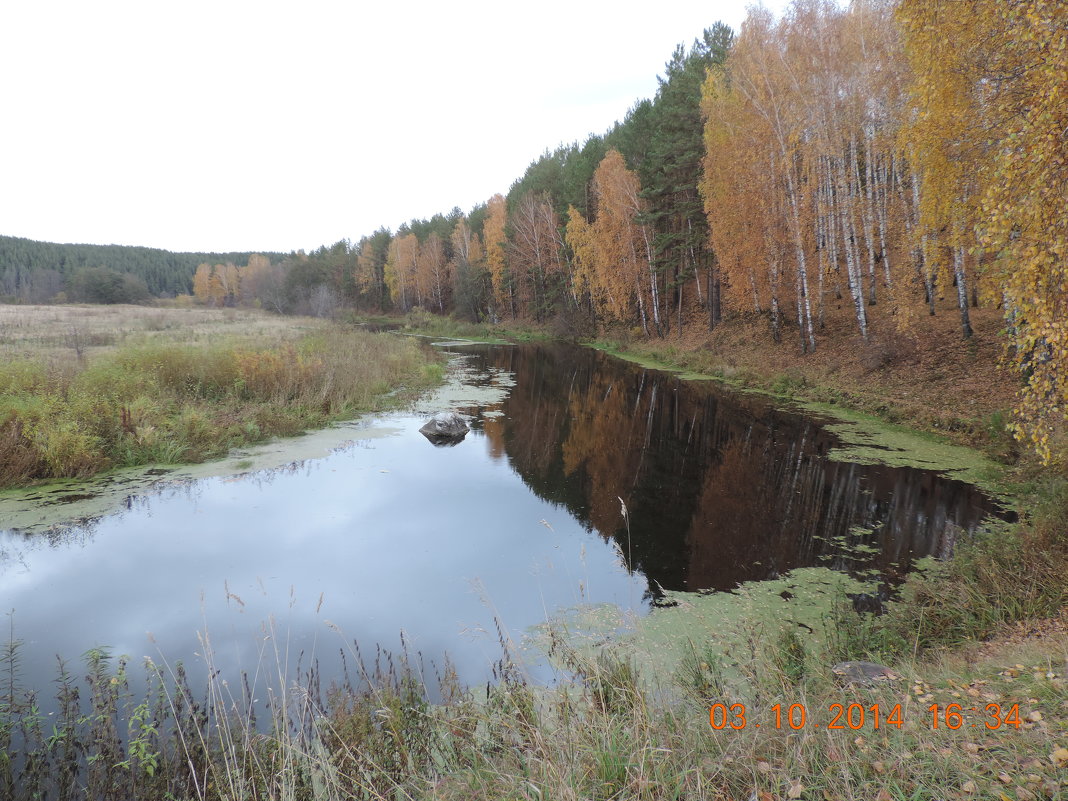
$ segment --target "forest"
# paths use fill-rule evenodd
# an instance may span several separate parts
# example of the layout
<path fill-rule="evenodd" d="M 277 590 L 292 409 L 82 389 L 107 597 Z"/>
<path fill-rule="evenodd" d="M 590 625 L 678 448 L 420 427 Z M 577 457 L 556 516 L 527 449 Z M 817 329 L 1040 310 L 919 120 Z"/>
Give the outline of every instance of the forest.
<path fill-rule="evenodd" d="M 811 353 L 830 337 L 854 336 L 862 343 L 912 329 L 921 315 L 955 315 L 960 337 L 971 337 L 974 309 L 993 309 L 1005 319 L 1007 359 L 1021 371 L 1025 385 L 1017 411 L 1016 434 L 1049 460 L 1052 423 L 1068 406 L 1068 290 L 1068 45 L 1068 7 L 1055 0 L 857 0 L 845 6 L 829 0 L 795 0 L 781 18 L 754 7 L 737 33 L 718 22 L 670 55 L 653 98 L 638 101 L 611 130 L 539 155 L 509 189 L 464 213 L 459 208 L 326 246 L 307 254 L 173 254 L 145 249 L 68 248 L 0 238 L 0 294 L 41 299 L 63 279 L 70 299 L 93 299 L 89 265 L 135 276 L 152 295 L 192 295 L 192 301 L 212 305 L 256 304 L 274 311 L 330 315 L 343 306 L 361 313 L 425 311 L 480 322 L 520 321 L 577 337 L 615 329 L 650 338 L 670 337 L 695 326 L 711 329 L 740 320 L 764 319 L 781 346 Z M 844 317 L 849 328 L 828 324 Z"/>
<path fill-rule="evenodd" d="M 199 263 L 220 262 L 246 264 L 252 253 L 177 253 L 155 248 L 112 245 L 56 244 L 9 236 L 0 236 L 0 302 L 45 303 L 67 300 L 95 303 L 120 303 L 139 302 L 151 297 L 173 297 L 191 292 L 193 276 Z M 265 257 L 280 261 L 284 255 L 271 253 Z"/>

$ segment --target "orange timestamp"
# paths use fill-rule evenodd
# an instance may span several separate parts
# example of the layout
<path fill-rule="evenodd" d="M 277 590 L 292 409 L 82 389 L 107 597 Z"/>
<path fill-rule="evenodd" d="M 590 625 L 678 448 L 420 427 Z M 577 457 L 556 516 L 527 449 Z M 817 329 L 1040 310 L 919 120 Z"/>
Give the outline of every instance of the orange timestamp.
<path fill-rule="evenodd" d="M 827 714 L 816 718 L 810 715 L 806 705 L 798 703 L 788 705 L 776 704 L 769 708 L 770 715 L 758 722 L 752 719 L 744 703 L 727 704 L 719 703 L 709 707 L 709 722 L 713 730 L 739 730 L 750 726 L 797 730 L 812 726 L 834 730 L 858 730 L 869 726 L 876 730 L 886 727 L 902 728 L 905 722 L 901 704 L 890 705 L 852 703 L 848 704 L 834 703 L 827 708 Z M 921 721 L 934 730 L 984 727 L 990 731 L 1009 726 L 1019 729 L 1022 724 L 1018 702 L 1006 707 L 992 702 L 982 707 L 965 707 L 957 702 L 944 705 L 934 704 L 928 706 Z"/>

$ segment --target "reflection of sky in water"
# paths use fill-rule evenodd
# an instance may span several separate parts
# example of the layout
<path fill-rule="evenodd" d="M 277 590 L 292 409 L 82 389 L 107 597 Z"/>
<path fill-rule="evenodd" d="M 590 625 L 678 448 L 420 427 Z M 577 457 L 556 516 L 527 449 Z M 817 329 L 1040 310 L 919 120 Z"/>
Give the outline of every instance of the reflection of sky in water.
<path fill-rule="evenodd" d="M 7 551 L 0 589 L 0 609 L 14 611 L 16 636 L 24 640 L 24 676 L 40 687 L 55 676 L 55 653 L 72 660 L 93 645 L 106 645 L 138 662 L 143 655 L 196 662 L 197 631 L 208 631 L 219 667 L 256 670 L 257 648 L 265 647 L 272 667 L 275 647 L 318 655 L 326 680 L 337 666 L 336 651 L 356 639 L 366 657 L 377 644 L 396 650 L 402 629 L 412 649 L 439 663 L 446 650 L 466 682 L 483 681 L 501 653 L 493 620 L 496 614 L 515 638 L 559 608 L 588 600 L 640 607 L 645 580 L 625 574 L 613 546 L 583 529 L 566 510 L 536 498 L 504 460 L 492 460 L 482 433 L 474 430 L 458 447 L 434 448 L 417 430 L 423 418 L 400 415 L 380 421 L 402 430 L 397 435 L 364 441 L 324 459 L 308 461 L 293 470 L 231 478 L 211 478 L 166 491 L 96 524 L 90 537 L 73 536 L 52 547 L 15 535 L 0 534 L 0 550 Z M 279 642 L 264 643 L 260 628 L 273 616 Z"/>
<path fill-rule="evenodd" d="M 494 616 L 517 641 L 529 627 L 582 600 L 642 609 L 647 593 L 670 589 L 726 589 L 800 567 L 826 564 L 873 580 L 872 593 L 889 588 L 920 555 L 949 552 L 958 530 L 971 530 L 992 507 L 976 488 L 920 470 L 829 461 L 825 456 L 838 440 L 813 420 L 775 408 L 765 399 L 722 392 L 560 344 L 484 349 L 451 359 L 448 382 L 418 403 L 418 411 L 381 417 L 364 427 L 333 430 L 230 458 L 264 467 L 318 453 L 351 436 L 359 441 L 328 456 L 234 478 L 192 478 L 188 470 L 168 474 L 183 479 L 90 526 L 60 534 L 0 535 L 0 612 L 14 608 L 16 634 L 31 646 L 23 651 L 24 678 L 44 688 L 55 675 L 54 653 L 73 658 L 98 643 L 134 657 L 158 656 L 150 631 L 166 659 L 197 662 L 198 631 L 208 631 L 220 669 L 275 668 L 275 647 L 306 667 L 318 656 L 325 685 L 338 675 L 338 651 L 356 641 L 367 658 L 377 644 L 396 652 L 402 629 L 411 648 L 440 666 L 446 651 L 467 683 L 484 681 L 501 653 Z M 456 447 L 434 447 L 417 431 L 427 415 L 450 407 L 475 416 L 475 429 Z M 12 528 L 40 519 L 31 497 L 0 507 Z M 106 499 L 113 509 L 125 492 L 142 492 L 117 474 Z M 42 495 L 85 493 L 98 484 L 54 486 Z M 616 549 L 624 548 L 644 575 L 627 576 Z M 279 637 L 266 641 L 260 629 L 270 619 Z M 627 500 L 629 524 L 620 517 L 620 498 Z"/>

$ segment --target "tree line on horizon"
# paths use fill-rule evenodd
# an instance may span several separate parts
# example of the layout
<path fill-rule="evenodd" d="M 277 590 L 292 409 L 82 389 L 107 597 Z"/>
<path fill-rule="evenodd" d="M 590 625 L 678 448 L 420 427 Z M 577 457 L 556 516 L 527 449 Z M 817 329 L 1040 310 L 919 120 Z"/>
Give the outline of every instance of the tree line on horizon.
<path fill-rule="evenodd" d="M 246 264 L 252 253 L 178 253 L 155 248 L 114 245 L 60 244 L 0 235 L 0 303 L 45 303 L 69 301 L 96 303 L 137 303 L 152 298 L 171 298 L 192 292 L 192 280 L 198 265 L 205 262 Z M 266 258 L 280 262 L 283 254 L 267 253 Z"/>

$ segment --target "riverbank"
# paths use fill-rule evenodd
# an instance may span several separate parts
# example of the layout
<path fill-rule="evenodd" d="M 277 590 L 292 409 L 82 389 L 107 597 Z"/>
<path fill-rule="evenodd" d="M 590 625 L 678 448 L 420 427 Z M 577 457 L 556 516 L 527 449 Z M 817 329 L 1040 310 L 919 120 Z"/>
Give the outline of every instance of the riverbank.
<path fill-rule="evenodd" d="M 1007 629 L 995 640 L 940 655 L 894 662 L 898 678 L 869 685 L 842 685 L 827 668 L 824 653 L 813 653 L 791 637 L 768 638 L 755 631 L 752 647 L 731 655 L 745 678 L 745 696 L 718 683 L 717 656 L 700 650 L 673 676 L 642 676 L 624 652 L 605 646 L 593 657 L 558 641 L 555 655 L 566 667 L 555 687 L 535 687 L 512 661 L 505 641 L 494 684 L 470 690 L 460 687 L 447 669 L 437 673 L 422 667 L 417 654 L 380 654 L 368 664 L 349 646 L 353 682 L 324 692 L 312 673 L 280 679 L 266 702 L 254 702 L 249 689 L 214 678 L 206 691 L 190 688 L 181 666 L 144 660 L 151 690 L 146 697 L 131 698 L 128 682 L 133 667 L 97 648 L 83 656 L 89 716 L 79 706 L 74 666 L 56 678 L 59 712 L 45 721 L 11 680 L 20 645 L 10 644 L 0 663 L 5 679 L 0 692 L 0 793 L 14 801 L 41 797 L 51 788 L 64 788 L 64 798 L 289 799 L 543 799 L 842 799 L 1061 799 L 1068 790 L 1068 733 L 1065 728 L 1068 621 L 1062 616 Z M 205 631 L 200 658 L 213 665 L 211 636 Z M 267 656 L 254 673 L 269 676 L 278 668 Z M 286 636 L 270 624 L 269 639 Z"/>
<path fill-rule="evenodd" d="M 78 766 L 78 783 L 97 797 L 254 798 L 710 798 L 714 799 L 1057 798 L 1066 776 L 1065 688 L 1064 581 L 1068 563 L 1030 524 L 992 527 L 959 547 L 956 558 L 910 577 L 884 616 L 857 615 L 846 596 L 821 619 L 808 621 L 818 638 L 783 620 L 749 625 L 739 645 L 726 654 L 710 646 L 696 628 L 677 627 L 678 638 L 693 638 L 691 654 L 674 670 L 640 669 L 633 652 L 600 635 L 581 648 L 550 626 L 548 645 L 560 670 L 558 683 L 547 689 L 529 680 L 515 661 L 513 644 L 503 635 L 494 685 L 461 688 L 448 668 L 420 670 L 418 654 L 385 655 L 367 665 L 347 643 L 353 681 L 324 693 L 315 671 L 296 677 L 269 658 L 249 668 L 254 676 L 270 676 L 270 696 L 215 679 L 208 688 L 182 686 L 175 665 L 147 664 L 152 693 L 132 699 L 125 688 L 129 667 L 91 652 L 86 659 L 91 717 L 76 709 L 54 720 L 35 717 L 33 701 L 0 685 L 0 733 L 23 732 L 31 766 L 0 779 L 27 798 Z M 835 661 L 872 658 L 891 665 L 902 678 L 868 687 L 843 687 L 829 668 Z M 17 675 L 17 642 L 0 661 L 0 676 Z M 211 633 L 204 632 L 197 658 L 212 666 Z M 270 629 L 265 642 L 288 642 L 285 632 Z M 59 706 L 70 684 L 57 680 Z M 0 752 L 23 759 L 2 741 Z"/>
<path fill-rule="evenodd" d="M 719 380 L 737 388 L 757 390 L 811 410 L 861 422 L 862 433 L 872 433 L 884 455 L 896 464 L 909 464 L 909 455 L 895 450 L 901 440 L 908 440 L 916 466 L 961 473 L 961 479 L 979 483 L 1019 514 L 1019 524 L 999 529 L 990 542 L 962 543 L 958 556 L 976 548 L 978 562 L 962 557 L 950 563 L 951 576 L 912 577 L 903 602 L 894 605 L 903 631 L 915 631 L 916 641 L 933 647 L 991 635 L 1000 626 L 1034 615 L 1056 614 L 1068 600 L 1068 579 L 1039 570 L 1024 583 L 1020 577 L 1031 572 L 1027 565 L 1064 564 L 1068 537 L 1068 478 L 1064 464 L 1044 465 L 1018 446 L 1008 429 L 1019 378 L 1000 364 L 1003 318 L 994 310 L 976 310 L 972 320 L 975 333 L 968 341 L 960 337 L 958 322 L 949 315 L 917 318 L 909 336 L 892 331 L 874 334 L 867 343 L 849 331 L 849 321 L 830 316 L 816 353 L 803 354 L 789 342 L 775 343 L 766 318 L 753 316 L 710 331 L 702 324 L 687 326 L 680 337 L 642 338 L 623 330 L 586 341 L 588 345 L 650 367 L 673 371 L 690 380 Z M 519 340 L 549 338 L 549 331 L 528 326 L 473 326 L 430 315 L 409 315 L 406 325 L 417 328 L 430 322 L 438 335 L 514 336 Z M 932 451 L 941 451 L 943 444 L 966 446 L 977 453 L 942 451 L 932 463 Z"/>
<path fill-rule="evenodd" d="M 950 316 L 917 319 L 912 337 L 893 333 L 864 342 L 843 332 L 828 338 L 815 353 L 803 355 L 795 348 L 775 344 L 764 320 L 737 321 L 714 332 L 690 330 L 676 340 L 602 339 L 591 344 L 615 355 L 696 378 L 710 377 L 741 388 L 771 393 L 789 403 L 847 419 L 861 419 L 891 450 L 867 456 L 908 465 L 910 456 L 895 449 L 901 432 L 915 443 L 915 466 L 966 471 L 962 478 L 980 485 L 1018 513 L 1017 524 L 996 527 L 974 541 L 959 543 L 954 559 L 925 574 L 913 574 L 889 614 L 875 620 L 864 635 L 868 655 L 889 660 L 926 649 L 960 645 L 994 636 L 1001 626 L 1061 613 L 1068 601 L 1068 479 L 1063 460 L 1046 466 L 1015 441 L 1008 429 L 1020 378 L 1000 365 L 1002 318 L 993 310 L 976 310 L 973 337 L 964 341 Z M 936 466 L 928 456 L 945 443 L 964 445 L 996 465 L 974 470 L 979 458 L 957 458 Z"/>
<path fill-rule="evenodd" d="M 1014 372 L 1001 366 L 1003 317 L 995 310 L 979 309 L 973 312 L 974 335 L 966 341 L 960 337 L 959 323 L 949 315 L 917 317 L 908 335 L 893 330 L 873 332 L 867 342 L 852 332 L 850 320 L 829 315 L 816 352 L 805 354 L 791 341 L 774 342 L 767 319 L 759 315 L 737 319 L 710 332 L 704 323 L 690 323 L 681 331 L 662 338 L 635 336 L 630 329 L 607 330 L 593 337 L 553 330 L 558 326 L 506 320 L 497 325 L 469 323 L 423 312 L 377 320 L 429 335 L 466 337 L 486 341 L 537 341 L 562 337 L 579 341 L 631 361 L 679 373 L 686 378 L 719 380 L 736 387 L 758 389 L 789 400 L 823 403 L 866 413 L 893 424 L 899 424 L 981 450 L 997 460 L 1014 466 L 1023 455 L 1007 429 L 1020 380 Z"/>
<path fill-rule="evenodd" d="M 867 343 L 851 332 L 846 322 L 830 316 L 827 330 L 814 353 L 802 354 L 793 342 L 774 343 L 767 321 L 757 317 L 733 321 L 710 332 L 700 325 L 687 328 L 681 337 L 671 336 L 659 340 L 609 336 L 596 340 L 595 344 L 625 358 L 640 359 L 672 369 L 717 378 L 737 386 L 756 388 L 785 397 L 839 406 L 871 414 L 890 423 L 898 423 L 980 449 L 1004 463 L 1015 464 L 1022 453 L 1006 429 L 1020 381 L 1016 373 L 1001 367 L 1003 318 L 996 310 L 976 310 L 973 316 L 974 334 L 968 341 L 961 338 L 958 325 L 949 315 L 917 318 L 909 335 L 892 331 L 874 332 Z"/>
<path fill-rule="evenodd" d="M 1007 428 L 1019 378 L 999 366 L 1002 320 L 995 312 L 978 312 L 973 319 L 976 334 L 963 341 L 954 321 L 944 317 L 917 320 L 912 337 L 893 334 L 864 342 L 843 332 L 827 337 L 815 354 L 804 355 L 788 344 L 775 344 L 763 319 L 739 321 L 711 333 L 702 327 L 688 329 L 679 338 L 643 339 L 628 335 L 606 336 L 587 344 L 648 366 L 676 371 L 689 379 L 716 378 L 737 387 L 771 393 L 787 401 L 849 417 L 865 415 L 911 434 L 914 439 L 967 445 L 999 464 L 997 480 L 983 483 L 1019 512 L 1018 524 L 990 526 L 972 540 L 958 543 L 955 558 L 909 577 L 883 617 L 857 616 L 848 607 L 836 622 L 834 645 L 815 660 L 824 670 L 837 659 L 873 659 L 889 663 L 902 673 L 919 673 L 936 664 L 958 665 L 944 674 L 951 686 L 973 689 L 974 678 L 963 668 L 980 642 L 994 641 L 1017 626 L 1043 633 L 1050 619 L 1059 620 L 1068 604 L 1068 560 L 1065 549 L 1068 526 L 1068 483 L 1061 465 L 1045 466 L 1017 446 Z M 752 676 L 773 675 L 791 659 L 776 644 L 776 633 L 760 632 L 753 635 Z M 908 797 L 919 787 L 956 789 L 961 798 L 983 791 L 982 770 L 953 785 L 947 772 L 943 784 L 924 785 L 922 779 L 894 785 Z M 1051 716 L 1053 745 L 1064 746 L 1068 713 L 1062 686 Z M 803 742 L 764 731 L 766 747 L 795 760 Z M 690 676 L 700 684 L 716 685 L 711 659 L 704 659 Z M 1049 664 L 1065 666 L 1062 640 L 1052 648 Z M 875 797 L 850 793 L 848 781 L 827 797 Z M 1031 758 L 1063 768 L 1063 752 L 1056 761 L 1035 751 Z M 785 787 L 789 776 L 776 768 L 766 771 Z M 1060 796 L 1036 794 L 1021 785 L 1015 798 Z M 816 749 L 832 762 L 837 758 L 825 744 Z M 937 771 L 933 764 L 920 761 L 912 769 Z M 522 330 L 522 338 L 540 337 L 541 331 Z M 985 753 L 988 746 L 980 744 L 966 753 Z M 1002 666 L 1017 672 L 1020 659 Z M 913 760 L 916 754 L 905 748 L 905 758 Z"/>
<path fill-rule="evenodd" d="M 136 307 L 18 307 L 0 319 L 4 337 L 0 345 L 0 487 L 22 486 L 40 481 L 89 476 L 118 467 L 199 462 L 226 454 L 231 449 L 277 436 L 287 436 L 399 402 L 390 394 L 402 389 L 415 393 L 441 380 L 442 368 L 433 356 L 413 342 L 312 319 L 272 317 L 248 311 L 159 309 Z"/>

